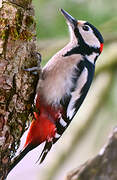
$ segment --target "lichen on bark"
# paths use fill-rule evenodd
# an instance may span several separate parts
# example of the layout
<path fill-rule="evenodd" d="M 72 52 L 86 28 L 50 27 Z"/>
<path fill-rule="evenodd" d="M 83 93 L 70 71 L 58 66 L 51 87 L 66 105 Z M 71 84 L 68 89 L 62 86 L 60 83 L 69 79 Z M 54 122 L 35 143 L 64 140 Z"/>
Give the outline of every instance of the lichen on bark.
<path fill-rule="evenodd" d="M 26 124 L 29 118 L 32 109 L 32 105 L 35 93 L 36 86 L 38 79 L 38 74 L 37 76 L 23 70 L 26 68 L 32 67 L 37 65 L 36 47 L 35 40 L 36 40 L 35 29 L 34 11 L 31 4 L 31 0 L 26 0 L 22 1 L 16 0 L 4 0 L 0 9 L 0 180 L 5 179 L 11 159 L 14 155 L 20 143 L 20 139 L 26 128 Z"/>

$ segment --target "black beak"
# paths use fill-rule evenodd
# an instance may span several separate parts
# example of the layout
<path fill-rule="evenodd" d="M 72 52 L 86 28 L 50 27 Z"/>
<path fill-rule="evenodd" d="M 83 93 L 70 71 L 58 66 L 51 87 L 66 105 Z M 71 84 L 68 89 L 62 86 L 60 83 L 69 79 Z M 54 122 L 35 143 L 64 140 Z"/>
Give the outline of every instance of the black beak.
<path fill-rule="evenodd" d="M 65 18 L 70 24 L 74 29 L 77 25 L 77 23 L 78 21 L 65 11 L 66 10 L 60 9 L 61 12 Z"/>

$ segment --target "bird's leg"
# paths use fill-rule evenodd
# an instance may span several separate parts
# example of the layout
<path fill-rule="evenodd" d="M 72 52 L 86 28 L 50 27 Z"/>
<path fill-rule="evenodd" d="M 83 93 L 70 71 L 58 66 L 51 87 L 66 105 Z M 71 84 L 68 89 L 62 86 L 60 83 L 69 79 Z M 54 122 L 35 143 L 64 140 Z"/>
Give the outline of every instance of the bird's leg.
<path fill-rule="evenodd" d="M 41 54 L 39 52 L 35 52 L 32 54 L 33 58 L 35 58 L 37 61 L 37 66 L 29 68 L 23 69 L 23 70 L 31 73 L 37 76 L 38 80 L 41 79 L 42 75 L 42 69 L 40 65 L 41 61 Z M 34 112 L 40 114 L 39 108 L 38 110 L 36 107 L 36 102 L 34 102 L 31 107 L 30 112 L 31 112 L 31 116 L 35 119 Z M 36 95 L 36 91 L 35 89 L 35 93 Z"/>

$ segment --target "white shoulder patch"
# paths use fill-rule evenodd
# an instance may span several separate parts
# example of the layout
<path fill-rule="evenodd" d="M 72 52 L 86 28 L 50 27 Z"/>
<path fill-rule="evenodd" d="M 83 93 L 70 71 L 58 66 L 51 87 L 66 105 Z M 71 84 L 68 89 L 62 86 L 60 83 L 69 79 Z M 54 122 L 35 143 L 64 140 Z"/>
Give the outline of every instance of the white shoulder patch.
<path fill-rule="evenodd" d="M 71 94 L 72 96 L 67 109 L 67 118 L 69 118 L 71 120 L 75 113 L 75 107 L 74 106 L 76 102 L 80 97 L 81 95 L 81 91 L 83 87 L 87 81 L 88 76 L 88 72 L 87 68 L 84 68 L 84 69 L 79 78 L 77 82 L 76 81 L 77 85 L 77 86 L 75 90 L 75 92 L 74 90 Z"/>

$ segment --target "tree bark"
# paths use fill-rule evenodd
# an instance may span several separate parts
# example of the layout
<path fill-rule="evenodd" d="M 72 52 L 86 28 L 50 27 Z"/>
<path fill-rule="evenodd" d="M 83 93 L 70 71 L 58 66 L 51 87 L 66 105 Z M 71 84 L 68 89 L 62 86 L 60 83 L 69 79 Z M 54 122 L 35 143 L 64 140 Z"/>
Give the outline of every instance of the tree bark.
<path fill-rule="evenodd" d="M 4 180 L 7 176 L 9 164 L 11 163 L 11 158 L 13 158 L 18 147 L 19 147 L 20 139 L 22 135 L 26 129 L 27 124 L 26 124 L 31 116 L 32 105 L 34 98 L 36 86 L 38 79 L 39 75 L 34 75 L 29 72 L 24 71 L 24 69 L 32 67 L 37 65 L 37 60 L 35 39 L 35 27 L 34 12 L 33 8 L 31 4 L 31 0 L 2 0 L 2 6 L 0 9 L 0 180 Z"/>
<path fill-rule="evenodd" d="M 90 160 L 89 160 L 85 163 L 84 164 L 68 173 L 66 180 L 117 180 L 117 126 L 113 131 L 108 141 L 107 145 L 101 150 L 97 156 Z"/>

